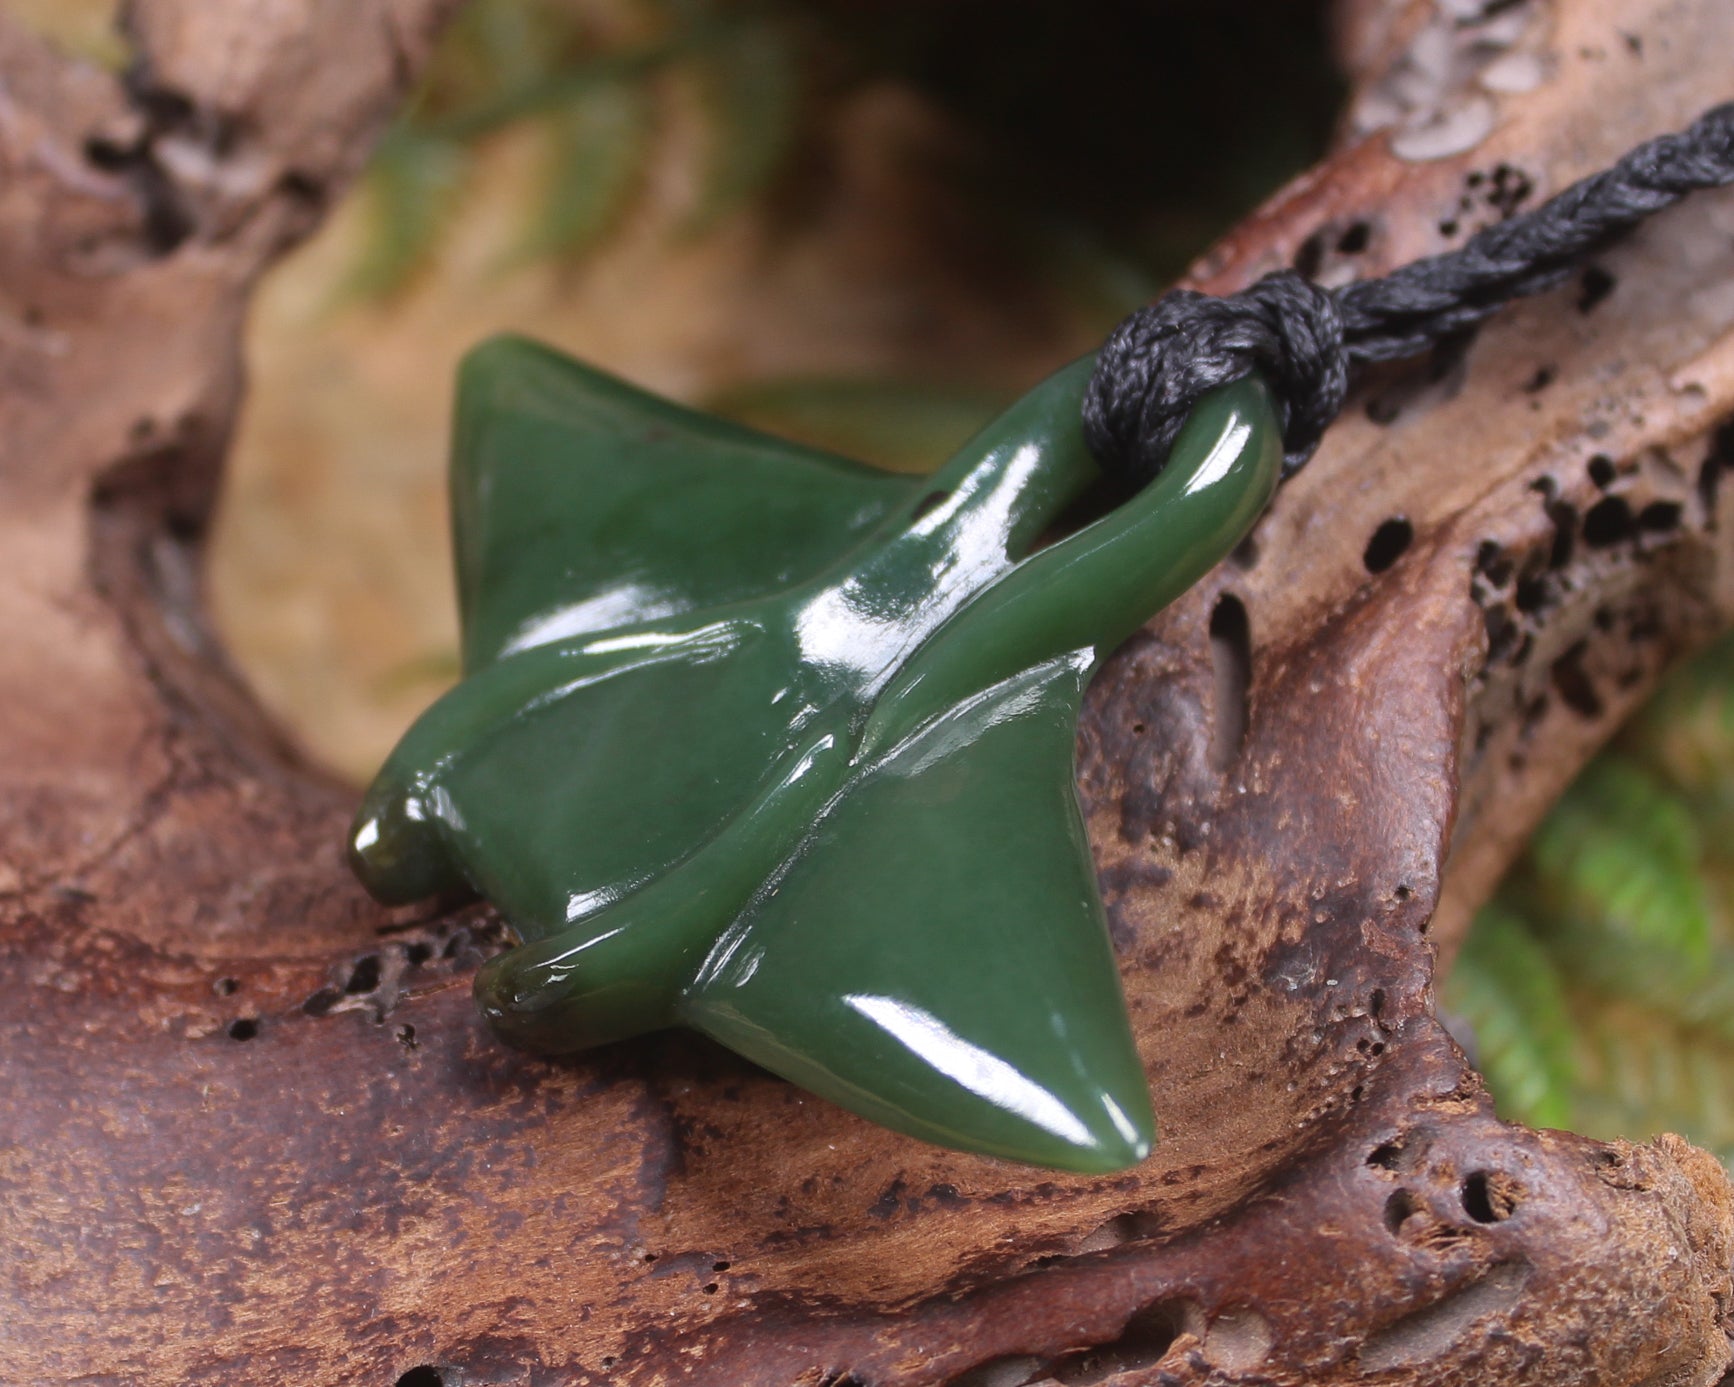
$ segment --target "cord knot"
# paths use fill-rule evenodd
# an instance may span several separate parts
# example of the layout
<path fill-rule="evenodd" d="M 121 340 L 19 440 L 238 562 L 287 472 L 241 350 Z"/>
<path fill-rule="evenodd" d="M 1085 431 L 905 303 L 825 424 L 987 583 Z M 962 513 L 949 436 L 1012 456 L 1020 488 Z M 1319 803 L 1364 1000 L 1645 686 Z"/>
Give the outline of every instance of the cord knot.
<path fill-rule="evenodd" d="M 1083 401 L 1085 440 L 1104 469 L 1140 486 L 1158 473 L 1193 406 L 1206 393 L 1257 371 L 1271 388 L 1284 422 L 1285 475 L 1304 464 L 1343 405 L 1349 383 L 1343 320 L 1334 295 L 1290 270 L 1271 274 L 1233 296 L 1219 297 L 1178 289 L 1123 321 L 1104 344 Z"/>

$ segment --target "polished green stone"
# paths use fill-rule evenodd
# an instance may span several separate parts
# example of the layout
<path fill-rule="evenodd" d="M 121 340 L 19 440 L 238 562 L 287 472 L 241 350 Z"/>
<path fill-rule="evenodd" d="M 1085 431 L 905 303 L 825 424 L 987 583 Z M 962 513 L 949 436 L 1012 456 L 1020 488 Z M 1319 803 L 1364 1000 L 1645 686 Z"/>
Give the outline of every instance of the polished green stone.
<path fill-rule="evenodd" d="M 887 475 L 682 409 L 525 341 L 502 338 L 473 351 L 461 372 L 452 492 L 466 677 L 411 728 L 366 794 L 351 849 L 363 882 L 389 902 L 469 887 L 493 902 L 525 942 L 481 971 L 477 998 L 499 1035 L 540 1052 L 568 1052 L 677 1023 L 693 1027 L 815 1092 L 896 1129 L 943 1144 L 1075 1171 L 1118 1170 L 1148 1154 L 1155 1124 L 1121 995 L 1072 778 L 1079 700 L 1100 659 L 1231 549 L 1267 502 L 1281 466 L 1280 431 L 1264 386 L 1247 380 L 1200 403 L 1156 482 L 1071 535 L 1038 545 L 1097 476 L 1077 423 L 1089 360 L 1069 366 L 1021 399 L 929 479 Z"/>

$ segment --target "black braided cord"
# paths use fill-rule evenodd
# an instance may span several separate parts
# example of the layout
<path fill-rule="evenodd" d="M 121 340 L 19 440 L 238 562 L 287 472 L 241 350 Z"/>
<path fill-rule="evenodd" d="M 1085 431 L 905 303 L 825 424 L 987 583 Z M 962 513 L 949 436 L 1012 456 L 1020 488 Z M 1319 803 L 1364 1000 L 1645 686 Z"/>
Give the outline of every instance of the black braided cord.
<path fill-rule="evenodd" d="M 1180 289 L 1127 318 L 1105 342 L 1084 398 L 1083 419 L 1088 445 L 1106 470 L 1139 484 L 1158 473 L 1192 406 L 1205 393 L 1257 370 L 1271 386 L 1284 416 L 1285 476 L 1301 468 L 1343 406 L 1354 366 L 1415 356 L 1442 340 L 1472 328 L 1513 300 L 1557 287 L 1588 258 L 1651 215 L 1694 191 L 1734 184 L 1734 106 L 1733 102 L 1712 109 L 1685 130 L 1639 145 L 1608 169 L 1576 183 L 1533 211 L 1481 230 L 1457 250 L 1417 260 L 1385 276 L 1326 290 L 1290 270 L 1273 273 L 1235 295 L 1220 298 Z"/>

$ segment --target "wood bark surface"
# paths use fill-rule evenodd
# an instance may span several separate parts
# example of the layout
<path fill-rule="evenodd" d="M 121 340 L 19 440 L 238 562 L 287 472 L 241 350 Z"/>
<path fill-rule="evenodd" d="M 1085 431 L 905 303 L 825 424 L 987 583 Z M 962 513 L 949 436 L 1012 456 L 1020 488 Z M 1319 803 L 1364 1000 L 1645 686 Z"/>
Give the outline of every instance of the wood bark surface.
<path fill-rule="evenodd" d="M 590 1382 L 1015 1387 L 1015 1383 L 1691 1385 L 1720 1380 L 1734 1330 L 1734 1197 L 1719 1165 L 1679 1140 L 1614 1145 L 1505 1125 L 1433 1012 L 1433 970 L 1549 800 L 1674 659 L 1734 619 L 1734 194 L 1697 197 L 1606 255 L 1588 280 L 1507 313 L 1462 348 L 1371 381 L 1239 555 L 1130 643 L 1096 682 L 1080 742 L 1080 785 L 1163 1137 L 1148 1163 L 1117 1178 L 1065 1178 L 928 1148 L 867 1125 L 696 1041 L 672 1035 L 554 1064 L 499 1049 L 471 1012 L 468 975 L 500 936 L 485 910 L 382 913 L 347 877 L 340 850 L 352 796 L 304 770 L 226 668 L 202 621 L 198 553 L 241 385 L 237 333 L 253 281 L 336 197 L 414 74 L 452 0 L 136 0 L 129 17 L 140 64 L 126 82 L 61 61 L 0 15 L 0 521 L 10 574 L 0 596 L 0 1380 L 10 1383 L 568 1384 Z M 1355 94 L 1338 152 L 1223 241 L 1195 277 L 1217 291 L 1295 261 L 1326 278 L 1381 272 L 1536 200 L 1733 93 L 1734 11 L 1721 0 L 1352 0 L 1340 13 Z"/>

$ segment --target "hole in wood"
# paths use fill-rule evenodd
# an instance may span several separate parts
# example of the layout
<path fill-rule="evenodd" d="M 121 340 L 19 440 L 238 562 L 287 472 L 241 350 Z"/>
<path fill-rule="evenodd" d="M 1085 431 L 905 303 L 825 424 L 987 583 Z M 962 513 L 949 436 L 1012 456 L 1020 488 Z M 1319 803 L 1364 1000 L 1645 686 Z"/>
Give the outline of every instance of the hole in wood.
<path fill-rule="evenodd" d="M 342 995 L 335 988 L 327 986 L 320 989 L 308 997 L 302 1004 L 301 1010 L 308 1016 L 319 1017 L 329 1014 Z"/>
<path fill-rule="evenodd" d="M 1635 530 L 1635 522 L 1628 503 L 1620 496 L 1607 496 L 1591 508 L 1584 518 L 1583 536 L 1586 543 L 1595 548 L 1607 547 L 1631 537 Z"/>
<path fill-rule="evenodd" d="M 1369 1335 L 1360 1351 L 1359 1364 L 1364 1373 L 1384 1372 L 1441 1355 L 1478 1320 L 1505 1315 L 1518 1303 L 1528 1272 L 1527 1264 L 1516 1262 L 1494 1266 L 1485 1275 L 1453 1291 L 1435 1303 L 1404 1316 Z"/>
<path fill-rule="evenodd" d="M 1486 1224 L 1502 1222 L 1511 1217 L 1520 1203 L 1520 1189 L 1510 1177 L 1498 1172 L 1477 1171 L 1471 1173 L 1464 1181 L 1461 1192 L 1461 1199 L 1465 1211 L 1475 1221 Z"/>
<path fill-rule="evenodd" d="M 1519 578 L 1514 593 L 1513 602 L 1518 611 L 1527 614 L 1538 612 L 1550 602 L 1550 591 L 1544 575 L 1536 574 Z"/>
<path fill-rule="evenodd" d="M 1599 718 L 1604 710 L 1604 705 L 1582 663 L 1587 651 L 1587 642 L 1579 641 L 1555 660 L 1551 668 L 1551 680 L 1563 703 L 1574 712 L 1587 719 Z"/>
<path fill-rule="evenodd" d="M 1384 1221 L 1387 1228 L 1392 1234 L 1397 1234 L 1406 1222 L 1419 1212 L 1419 1204 L 1411 1192 L 1400 1188 L 1391 1193 L 1385 1202 Z"/>
<path fill-rule="evenodd" d="M 1383 426 L 1394 423 L 1401 414 L 1401 404 L 1392 392 L 1384 392 L 1369 399 L 1365 407 L 1365 414 L 1370 422 Z"/>
<path fill-rule="evenodd" d="M 349 978 L 345 985 L 345 992 L 351 995 L 360 995 L 374 991 L 379 986 L 381 975 L 381 964 L 379 956 L 370 954 L 363 957 L 354 964 Z"/>
<path fill-rule="evenodd" d="M 1270 1324 L 1261 1314 L 1249 1307 L 1235 1307 L 1223 1311 L 1209 1326 L 1203 1345 L 1203 1354 L 1217 1367 L 1236 1373 L 1248 1373 L 1258 1368 L 1269 1356 L 1275 1338 Z"/>
<path fill-rule="evenodd" d="M 1512 564 L 1501 545 L 1490 540 L 1481 542 L 1477 550 L 1476 563 L 1477 569 L 1496 587 L 1502 587 L 1510 581 L 1513 571 Z"/>
<path fill-rule="evenodd" d="M 1162 1217 L 1154 1211 L 1138 1210 L 1115 1215 L 1077 1243 L 1072 1250 L 1074 1255 L 1102 1251 L 1129 1242 L 1154 1236 L 1161 1230 Z"/>
<path fill-rule="evenodd" d="M 1483 618 L 1488 640 L 1487 657 L 1490 664 L 1508 656 L 1516 646 L 1521 636 L 1520 630 L 1505 606 L 1496 605 L 1485 609 Z"/>
<path fill-rule="evenodd" d="M 1050 1374 L 1058 1382 L 1079 1385 L 1101 1383 L 1129 1372 L 1154 1368 L 1179 1338 L 1186 1324 L 1188 1305 L 1186 1301 L 1160 1301 L 1151 1305 L 1132 1318 L 1121 1335 L 1112 1342 L 1064 1357 L 1050 1368 Z"/>
<path fill-rule="evenodd" d="M 1684 509 L 1677 501 L 1656 501 L 1644 507 L 1637 517 L 1637 524 L 1640 529 L 1655 533 L 1664 533 L 1679 527 Z"/>
<path fill-rule="evenodd" d="M 119 172 L 141 159 L 138 149 L 98 136 L 89 136 L 84 143 L 83 150 L 86 160 L 94 167 L 105 172 Z"/>
<path fill-rule="evenodd" d="M 1388 519 L 1377 528 L 1367 544 L 1363 557 L 1366 571 L 1376 574 L 1387 570 L 1408 550 L 1413 538 L 1413 527 L 1407 519 L 1399 516 Z"/>
<path fill-rule="evenodd" d="M 1227 772 L 1241 752 L 1248 726 L 1248 703 L 1251 674 L 1250 623 L 1245 605 L 1232 593 L 1220 596 L 1211 614 L 1209 630 L 1214 678 L 1214 721 L 1210 752 L 1211 765 L 1219 772 Z"/>
<path fill-rule="evenodd" d="M 1046 1377 L 1046 1363 L 1042 1358 L 1028 1355 L 1007 1355 L 986 1361 L 948 1380 L 943 1387 L 1024 1387 Z"/>
<path fill-rule="evenodd" d="M 1592 265 L 1584 270 L 1580 279 L 1580 289 L 1577 306 L 1581 313 L 1590 313 L 1611 295 L 1617 285 L 1617 279 L 1603 267 Z"/>
<path fill-rule="evenodd" d="M 1387 1142 L 1380 1145 L 1370 1152 L 1366 1161 L 1368 1166 L 1389 1171 L 1399 1170 L 1402 1154 L 1402 1146 L 1396 1142 Z"/>
<path fill-rule="evenodd" d="M 1578 510 L 1568 502 L 1554 501 L 1547 506 L 1547 514 L 1554 527 L 1554 534 L 1548 560 L 1549 567 L 1557 570 L 1566 567 L 1572 561 L 1579 522 Z"/>
<path fill-rule="evenodd" d="M 1721 474 L 1734 470 L 1734 421 L 1720 426 L 1713 434 L 1710 448 L 1700 468 L 1697 483 L 1699 497 L 1706 511 L 1713 512 L 1717 503 Z"/>

